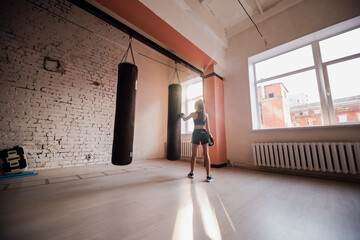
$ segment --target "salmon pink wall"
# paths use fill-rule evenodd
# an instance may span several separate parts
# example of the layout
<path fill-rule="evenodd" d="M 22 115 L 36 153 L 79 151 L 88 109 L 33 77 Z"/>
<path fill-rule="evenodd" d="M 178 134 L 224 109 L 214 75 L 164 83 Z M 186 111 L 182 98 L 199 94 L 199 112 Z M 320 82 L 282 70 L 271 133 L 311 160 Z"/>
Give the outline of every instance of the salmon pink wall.
<path fill-rule="evenodd" d="M 210 124 L 210 130 L 212 135 L 214 139 L 215 145 L 209 148 L 209 153 L 211 161 L 212 166 L 220 166 L 227 163 L 226 144 L 225 129 L 224 96 L 224 90 L 223 81 L 215 76 L 211 76 L 204 79 L 204 95 L 205 109 L 208 115 Z"/>
<path fill-rule="evenodd" d="M 116 0 L 118 1 L 110 0 L 95 0 L 100 4 L 119 16 L 137 27 L 148 34 L 168 47 L 172 51 L 181 57 L 195 65 L 202 70 L 210 63 L 214 63 L 214 61 L 206 54 L 197 47 L 163 20 L 150 10 L 147 7 L 137 0 Z"/>

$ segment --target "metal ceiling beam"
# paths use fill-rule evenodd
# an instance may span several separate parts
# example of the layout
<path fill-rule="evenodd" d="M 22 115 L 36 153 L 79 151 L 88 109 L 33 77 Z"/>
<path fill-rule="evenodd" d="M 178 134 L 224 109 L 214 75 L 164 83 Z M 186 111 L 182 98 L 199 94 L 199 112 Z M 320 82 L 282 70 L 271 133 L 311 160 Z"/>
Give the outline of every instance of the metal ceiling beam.
<path fill-rule="evenodd" d="M 68 1 L 82 9 L 95 16 L 114 27 L 127 34 L 133 38 L 143 43 L 149 47 L 164 55 L 169 58 L 187 68 L 199 74 L 199 75 L 203 75 L 203 71 L 202 71 L 196 67 L 184 60 L 167 50 L 151 40 L 122 23 L 116 19 L 104 12 L 87 2 L 83 0 L 68 0 Z"/>

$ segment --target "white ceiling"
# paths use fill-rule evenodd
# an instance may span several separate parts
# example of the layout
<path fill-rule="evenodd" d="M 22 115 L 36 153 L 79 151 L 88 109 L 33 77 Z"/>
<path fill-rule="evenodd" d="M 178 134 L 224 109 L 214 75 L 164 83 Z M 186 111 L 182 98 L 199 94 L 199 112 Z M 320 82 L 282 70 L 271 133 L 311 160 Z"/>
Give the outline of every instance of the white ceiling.
<path fill-rule="evenodd" d="M 254 27 L 252 23 L 237 0 L 138 0 L 152 11 L 217 62 L 221 67 L 225 67 L 225 50 L 228 44 L 228 39 L 249 28 Z M 259 23 L 303 1 L 304 0 L 240 0 L 250 16 L 252 17 L 255 23 Z"/>
<path fill-rule="evenodd" d="M 197 0 L 204 9 L 206 9 L 208 13 L 213 15 L 222 27 L 223 28 L 228 39 L 242 31 L 252 26 L 251 21 L 241 6 L 238 0 Z M 253 19 L 257 23 L 258 23 L 295 5 L 303 0 L 239 0 L 245 8 L 247 12 Z M 184 1 L 186 0 L 179 0 Z"/>
<path fill-rule="evenodd" d="M 246 14 L 241 7 L 237 0 L 204 0 L 202 1 L 200 0 L 201 5 L 206 9 L 212 14 L 214 15 L 217 20 L 222 26 L 226 30 L 234 25 L 235 25 L 248 18 Z M 245 1 L 241 0 L 244 6 L 250 15 L 253 15 L 256 11 L 256 5 L 252 7 Z"/>

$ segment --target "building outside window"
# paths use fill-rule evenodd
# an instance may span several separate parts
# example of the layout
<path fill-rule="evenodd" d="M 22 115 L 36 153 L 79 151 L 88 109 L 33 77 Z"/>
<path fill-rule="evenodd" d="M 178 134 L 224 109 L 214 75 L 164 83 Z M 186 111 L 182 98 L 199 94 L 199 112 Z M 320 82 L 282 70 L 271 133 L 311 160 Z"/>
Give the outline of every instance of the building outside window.
<path fill-rule="evenodd" d="M 194 106 L 196 101 L 200 99 L 203 99 L 203 86 L 202 79 L 203 78 L 199 77 L 185 82 L 181 84 L 182 86 L 182 112 L 186 114 L 187 115 L 195 111 L 195 110 Z M 188 134 L 192 132 L 194 127 L 194 125 L 193 121 L 182 121 L 181 132 L 183 134 Z"/>
<path fill-rule="evenodd" d="M 279 128 L 331 125 L 355 123 L 359 124 L 360 102 L 360 30 L 358 17 L 357 21 L 352 21 L 354 26 L 350 29 L 341 29 L 342 24 L 318 32 L 305 39 L 294 40 L 291 44 L 291 50 L 285 46 L 281 46 L 272 51 L 262 54 L 249 58 L 249 66 L 252 112 L 254 129 Z M 318 35 L 323 37 L 316 40 Z M 327 33 L 330 36 L 324 37 Z"/>
<path fill-rule="evenodd" d="M 313 124 L 313 119 L 307 118 L 306 119 L 306 125 L 308 126 L 312 126 Z"/>

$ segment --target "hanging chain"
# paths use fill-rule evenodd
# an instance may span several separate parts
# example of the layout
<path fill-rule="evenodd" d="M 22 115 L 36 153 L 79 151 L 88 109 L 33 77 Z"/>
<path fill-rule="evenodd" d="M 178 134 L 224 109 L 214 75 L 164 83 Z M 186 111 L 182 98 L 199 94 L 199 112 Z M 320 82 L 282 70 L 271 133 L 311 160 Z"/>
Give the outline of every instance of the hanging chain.
<path fill-rule="evenodd" d="M 172 84 L 174 80 L 175 74 L 176 74 L 178 84 L 180 84 L 180 79 L 179 78 L 177 66 L 177 62 L 175 62 L 175 70 L 170 82 L 170 84 Z"/>
<path fill-rule="evenodd" d="M 126 51 L 125 52 L 123 57 L 121 61 L 122 62 L 127 59 L 128 54 L 129 50 L 130 50 L 132 58 L 134 64 L 135 66 L 135 61 L 132 48 L 132 37 L 130 37 L 129 41 L 129 45 Z"/>

